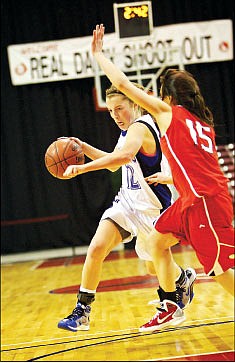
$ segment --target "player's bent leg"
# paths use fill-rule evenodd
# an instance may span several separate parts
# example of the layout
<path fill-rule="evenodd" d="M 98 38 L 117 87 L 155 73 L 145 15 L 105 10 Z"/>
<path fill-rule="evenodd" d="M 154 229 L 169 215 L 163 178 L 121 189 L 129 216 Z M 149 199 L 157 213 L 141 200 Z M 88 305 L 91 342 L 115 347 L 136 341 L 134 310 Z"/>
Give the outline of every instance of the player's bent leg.
<path fill-rule="evenodd" d="M 99 225 L 93 238 L 88 248 L 86 259 L 84 264 L 82 273 L 81 286 L 87 289 L 96 290 L 98 285 L 100 281 L 102 269 L 103 262 L 105 258 L 115 246 L 119 244 L 123 240 L 118 229 L 110 220 L 102 220 Z"/>
<path fill-rule="evenodd" d="M 215 280 L 217 282 L 228 292 L 232 295 L 234 296 L 235 292 L 234 291 L 235 281 L 234 277 L 235 271 L 234 269 L 228 269 L 228 270 L 221 274 L 216 276 L 212 276 Z"/>
<path fill-rule="evenodd" d="M 179 242 L 171 233 L 166 234 L 162 234 L 155 230 L 153 230 L 149 237 L 149 252 L 153 260 L 154 265 L 156 272 L 160 285 L 164 291 L 175 291 L 175 281 L 181 273 L 181 269 L 175 262 L 172 255 L 170 247 Z"/>
<path fill-rule="evenodd" d="M 193 299 L 193 284 L 196 278 L 196 272 L 191 268 L 186 269 L 185 271 L 177 265 L 173 258 L 170 247 L 179 242 L 172 234 L 161 234 L 157 231 L 153 231 L 151 238 L 151 257 L 153 258 L 154 264 L 160 285 L 158 292 L 160 299 L 161 308 L 158 308 L 157 314 L 147 323 L 140 328 L 140 331 L 151 331 L 158 330 L 167 326 L 179 324 L 185 320 L 183 310 Z M 164 305 L 164 301 L 168 301 L 168 303 Z M 174 312 L 170 314 L 169 309 Z M 179 308 L 178 309 L 174 307 L 175 305 Z M 168 299 L 170 295 L 172 298 Z"/>
<path fill-rule="evenodd" d="M 99 283 L 102 269 L 102 265 L 105 258 L 114 247 L 122 241 L 122 238 L 116 226 L 108 220 L 102 220 L 100 223 L 89 247 L 83 268 L 81 286 L 83 289 L 89 291 L 79 291 L 78 296 L 77 305 L 67 317 L 59 321 L 58 328 L 75 332 L 83 330 L 88 331 L 89 327 L 91 308 L 91 304 L 95 299 L 95 292 Z"/>

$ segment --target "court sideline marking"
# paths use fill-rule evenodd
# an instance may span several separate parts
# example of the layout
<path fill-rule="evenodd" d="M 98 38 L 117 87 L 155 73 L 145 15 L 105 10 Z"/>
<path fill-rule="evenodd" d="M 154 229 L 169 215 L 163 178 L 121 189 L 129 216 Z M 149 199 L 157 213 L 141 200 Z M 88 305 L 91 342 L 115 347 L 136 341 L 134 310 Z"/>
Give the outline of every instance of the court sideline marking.
<path fill-rule="evenodd" d="M 177 327 L 172 328 L 172 327 L 162 330 L 153 332 L 141 333 L 139 331 L 121 334 L 97 336 L 96 338 L 94 334 L 94 336 L 89 338 L 83 336 L 83 339 L 79 339 L 68 341 L 57 342 L 46 344 L 41 344 L 33 346 L 33 345 L 22 347 L 6 349 L 0 350 L 3 352 L 18 350 L 22 350 L 26 349 L 37 348 L 40 346 L 47 346 L 52 345 L 67 344 L 76 343 L 80 341 L 84 342 L 84 340 L 89 341 L 87 340 L 104 339 L 118 337 L 122 338 L 116 338 L 109 341 L 104 341 L 95 343 L 87 344 L 86 345 L 73 348 L 69 348 L 62 351 L 54 352 L 47 355 L 46 356 L 54 355 L 59 353 L 82 348 L 89 346 L 102 344 L 132 338 L 142 336 L 142 337 L 148 335 L 166 333 L 172 331 L 181 330 L 200 327 L 205 326 L 210 326 L 231 323 L 235 322 L 232 320 L 227 321 L 223 321 L 207 323 L 203 323 L 196 325 L 196 324 Z M 127 330 L 112 331 L 119 333 L 123 331 L 129 331 Z M 101 332 L 100 333 L 106 334 L 109 332 Z M 128 335 L 124 338 L 123 335 Z M 35 343 L 33 342 L 29 342 L 30 344 Z M 62 339 L 64 338 L 59 338 Z"/>

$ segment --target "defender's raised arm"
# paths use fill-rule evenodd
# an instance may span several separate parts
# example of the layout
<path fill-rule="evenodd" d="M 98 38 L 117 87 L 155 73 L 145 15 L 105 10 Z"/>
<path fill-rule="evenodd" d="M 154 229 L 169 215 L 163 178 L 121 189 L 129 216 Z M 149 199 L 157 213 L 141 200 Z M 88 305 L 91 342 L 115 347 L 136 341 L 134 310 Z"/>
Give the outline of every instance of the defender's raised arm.
<path fill-rule="evenodd" d="M 166 103 L 159 99 L 154 96 L 148 94 L 142 90 L 137 88 L 130 82 L 128 78 L 117 66 L 106 57 L 102 51 L 103 49 L 103 41 L 105 28 L 102 24 L 95 27 L 97 28 L 93 31 L 92 48 L 92 52 L 96 60 L 99 65 L 111 82 L 113 84 L 122 92 L 129 98 L 134 102 L 138 104 L 145 109 L 154 116 L 157 122 L 162 134 L 166 131 L 170 124 L 171 120 L 171 107 Z"/>

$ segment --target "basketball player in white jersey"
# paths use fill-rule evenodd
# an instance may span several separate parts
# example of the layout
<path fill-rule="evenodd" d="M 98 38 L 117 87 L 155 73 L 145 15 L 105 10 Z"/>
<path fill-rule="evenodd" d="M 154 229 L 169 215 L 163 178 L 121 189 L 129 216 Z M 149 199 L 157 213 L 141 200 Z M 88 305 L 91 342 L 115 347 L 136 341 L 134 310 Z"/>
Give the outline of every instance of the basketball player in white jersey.
<path fill-rule="evenodd" d="M 153 228 L 153 224 L 157 216 L 171 205 L 171 193 L 167 184 L 172 183 L 168 165 L 161 151 L 159 141 L 159 132 L 155 122 L 149 114 L 145 114 L 144 110 L 130 100 L 115 87 L 111 86 L 106 92 L 106 102 L 110 115 L 121 130 L 119 139 L 113 152 L 107 153 L 92 146 L 76 138 L 72 138 L 81 146 L 85 155 L 94 161 L 81 165 L 72 165 L 67 168 L 64 175 L 73 177 L 83 173 L 106 168 L 114 172 L 122 166 L 122 185 L 119 192 L 114 199 L 112 206 L 105 211 L 101 219 L 95 234 L 88 249 L 86 258 L 83 268 L 80 288 L 78 292 L 78 299 L 76 307 L 71 314 L 58 323 L 59 328 L 75 332 L 79 330 L 89 330 L 89 319 L 91 308 L 91 304 L 95 299 L 95 293 L 101 278 L 102 265 L 106 256 L 121 242 L 129 242 L 136 236 L 136 251 L 139 257 L 151 263 L 151 257 L 148 251 L 148 237 Z M 176 286 L 180 306 L 184 308 L 193 299 L 193 285 L 196 275 L 193 269 L 189 268 L 185 270 L 181 269 L 181 273 L 176 280 Z M 158 177 L 159 183 L 149 185 L 144 179 L 153 174 Z M 159 287 L 159 297 L 161 292 Z M 140 88 L 141 86 L 134 84 Z"/>

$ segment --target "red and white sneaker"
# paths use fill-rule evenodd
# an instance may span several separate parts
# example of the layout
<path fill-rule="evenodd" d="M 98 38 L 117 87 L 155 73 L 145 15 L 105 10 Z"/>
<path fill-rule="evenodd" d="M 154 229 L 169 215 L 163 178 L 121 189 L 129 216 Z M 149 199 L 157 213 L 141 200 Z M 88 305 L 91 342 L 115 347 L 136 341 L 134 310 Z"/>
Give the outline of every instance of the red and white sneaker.
<path fill-rule="evenodd" d="M 182 309 L 175 303 L 169 300 L 162 300 L 164 301 L 160 303 L 161 308 L 157 308 L 158 311 L 150 321 L 140 327 L 139 330 L 141 332 L 154 331 L 159 330 L 168 326 L 175 326 L 181 324 L 185 319 L 184 313 Z"/>

